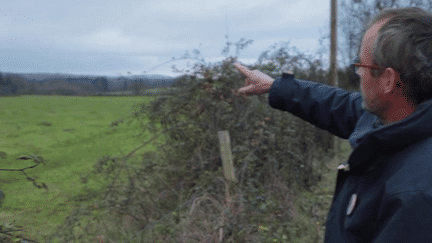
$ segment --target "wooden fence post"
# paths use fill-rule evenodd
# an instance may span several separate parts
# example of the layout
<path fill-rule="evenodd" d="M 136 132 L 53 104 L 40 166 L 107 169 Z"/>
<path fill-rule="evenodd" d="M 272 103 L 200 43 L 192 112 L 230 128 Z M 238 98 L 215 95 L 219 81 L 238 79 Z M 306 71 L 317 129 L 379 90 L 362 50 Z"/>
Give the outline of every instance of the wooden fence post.
<path fill-rule="evenodd" d="M 229 194 L 229 185 L 231 181 L 237 182 L 237 180 L 235 176 L 235 170 L 233 165 L 231 149 L 230 145 L 230 141 L 229 132 L 225 130 L 223 131 L 218 131 L 220 150 L 223 165 L 224 175 L 225 177 L 228 181 L 226 191 L 226 201 L 228 205 L 229 208 L 231 208 L 231 198 Z M 219 228 L 219 242 L 223 242 L 223 228 Z M 223 217 L 220 224 L 222 225 L 224 224 Z"/>
<path fill-rule="evenodd" d="M 232 155 L 231 150 L 229 132 L 225 130 L 223 131 L 218 131 L 220 150 L 223 166 L 224 174 L 225 178 L 230 182 L 238 182 L 235 176 L 235 169 L 233 165 Z M 275 133 L 270 135 L 270 141 L 272 149 L 276 149 Z M 230 208 L 231 199 L 229 193 L 229 183 L 228 184 L 226 194 L 226 200 Z M 223 228 L 219 228 L 219 242 L 223 242 Z M 224 223 L 222 218 L 222 220 L 222 226 Z"/>
<path fill-rule="evenodd" d="M 222 159 L 223 165 L 224 175 L 227 180 L 237 182 L 237 180 L 235 176 L 235 172 L 232 159 L 232 156 L 230 144 L 230 139 L 228 131 L 224 130 L 226 131 L 218 131 L 219 142 L 220 146 L 220 151 Z"/>

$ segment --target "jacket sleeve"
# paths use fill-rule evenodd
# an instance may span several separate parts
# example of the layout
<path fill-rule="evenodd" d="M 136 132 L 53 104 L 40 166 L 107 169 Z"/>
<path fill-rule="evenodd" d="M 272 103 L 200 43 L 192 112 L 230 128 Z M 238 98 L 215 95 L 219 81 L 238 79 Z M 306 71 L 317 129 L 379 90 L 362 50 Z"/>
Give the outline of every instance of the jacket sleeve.
<path fill-rule="evenodd" d="M 377 224 L 378 233 L 377 236 L 373 242 L 392 242 L 397 243 L 414 242 L 432 242 L 432 196 L 429 194 L 422 191 L 415 192 L 407 192 L 398 194 L 385 202 L 381 208 Z"/>
<path fill-rule="evenodd" d="M 316 82 L 294 79 L 294 75 L 284 73 L 281 78 L 275 79 L 268 96 L 270 107 L 288 112 L 320 128 L 328 131 L 334 135 L 347 140 L 355 128 L 357 121 L 364 111 L 361 107 L 362 97 L 359 92 L 352 92 L 332 86 Z"/>

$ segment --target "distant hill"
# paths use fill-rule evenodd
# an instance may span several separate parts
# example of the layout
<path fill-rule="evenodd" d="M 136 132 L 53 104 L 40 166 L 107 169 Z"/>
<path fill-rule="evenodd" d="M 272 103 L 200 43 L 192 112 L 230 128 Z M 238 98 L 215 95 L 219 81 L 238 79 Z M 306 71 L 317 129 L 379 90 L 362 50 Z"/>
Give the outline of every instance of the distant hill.
<path fill-rule="evenodd" d="M 116 82 L 119 78 L 122 78 L 130 80 L 141 79 L 157 80 L 164 79 L 176 79 L 176 78 L 164 75 L 158 74 L 146 74 L 136 75 L 118 76 L 96 75 L 81 75 L 75 74 L 53 73 L 10 73 L 4 72 L 1 74 L 6 75 L 18 75 L 26 79 L 27 80 L 41 81 L 47 79 L 63 79 L 70 78 L 87 77 L 92 78 L 101 77 L 105 77 L 110 81 Z"/>
<path fill-rule="evenodd" d="M 2 77 L 11 76 L 16 76 L 15 85 L 10 85 L 6 87 L 0 87 L 0 96 L 10 92 L 15 93 L 26 92 L 30 89 L 46 94 L 50 94 L 54 92 L 62 92 L 62 94 L 75 94 L 89 92 L 134 90 L 138 87 L 157 88 L 169 87 L 178 80 L 178 78 L 157 74 L 144 74 L 138 75 L 116 76 L 92 75 L 65 74 L 63 73 L 15 73 L 1 72 Z M 142 84 L 145 86 L 140 86 Z"/>
<path fill-rule="evenodd" d="M 129 83 L 140 82 L 144 83 L 150 87 L 169 86 L 178 79 L 176 78 L 159 74 L 144 74 L 138 75 L 116 76 L 92 75 L 64 74 L 65 73 L 14 73 L 2 72 L 2 75 L 15 75 L 19 76 L 23 78 L 28 82 L 33 83 L 38 83 L 42 81 L 61 80 L 68 80 L 66 81 L 74 80 L 78 80 L 82 79 L 86 83 L 84 80 L 91 80 L 95 79 L 99 77 L 106 77 L 109 83 L 111 83 L 111 87 L 119 86 L 119 82 L 124 83 L 125 81 Z M 81 83 L 79 82 L 73 82 L 76 83 Z"/>

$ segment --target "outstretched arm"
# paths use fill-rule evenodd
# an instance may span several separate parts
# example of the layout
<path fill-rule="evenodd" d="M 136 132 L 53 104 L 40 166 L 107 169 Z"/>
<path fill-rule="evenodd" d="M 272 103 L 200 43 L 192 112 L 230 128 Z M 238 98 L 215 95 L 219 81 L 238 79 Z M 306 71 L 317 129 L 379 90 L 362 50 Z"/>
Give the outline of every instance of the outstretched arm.
<path fill-rule="evenodd" d="M 332 86 L 316 82 L 295 79 L 293 75 L 284 73 L 281 78 L 275 79 L 269 93 L 269 105 L 273 108 L 289 112 L 294 115 L 305 120 L 314 125 L 344 139 L 348 139 L 351 134 L 354 130 L 358 120 L 364 111 L 361 107 L 362 98 L 360 92 L 352 92 Z"/>

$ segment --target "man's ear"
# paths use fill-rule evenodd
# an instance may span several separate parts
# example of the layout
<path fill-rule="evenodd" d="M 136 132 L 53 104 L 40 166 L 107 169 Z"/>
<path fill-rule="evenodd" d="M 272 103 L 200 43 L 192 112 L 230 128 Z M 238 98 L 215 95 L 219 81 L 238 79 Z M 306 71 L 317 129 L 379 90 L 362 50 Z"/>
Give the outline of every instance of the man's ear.
<path fill-rule="evenodd" d="M 399 89 L 404 87 L 404 85 L 400 78 L 400 76 L 398 72 L 392 68 L 388 67 L 389 68 L 386 68 L 381 76 L 382 80 L 382 83 L 384 87 L 384 93 L 387 94 L 397 91 Z"/>

